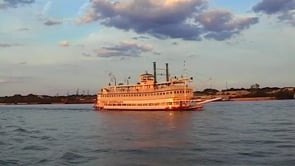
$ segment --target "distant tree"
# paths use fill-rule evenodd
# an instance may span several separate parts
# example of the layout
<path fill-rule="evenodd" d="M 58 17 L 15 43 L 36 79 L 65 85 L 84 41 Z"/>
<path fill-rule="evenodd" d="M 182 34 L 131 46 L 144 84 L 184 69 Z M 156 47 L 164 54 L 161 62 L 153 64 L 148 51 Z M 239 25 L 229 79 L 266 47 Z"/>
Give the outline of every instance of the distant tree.
<path fill-rule="evenodd" d="M 208 89 L 204 89 L 203 92 L 204 93 L 210 95 L 214 95 L 218 92 L 220 92 L 216 89 L 206 88 Z"/>
<path fill-rule="evenodd" d="M 250 89 L 259 89 L 260 85 L 256 83 L 252 85 L 251 84 Z"/>
<path fill-rule="evenodd" d="M 294 92 L 293 91 L 285 90 L 282 89 L 276 93 L 275 94 L 276 99 L 294 99 Z"/>

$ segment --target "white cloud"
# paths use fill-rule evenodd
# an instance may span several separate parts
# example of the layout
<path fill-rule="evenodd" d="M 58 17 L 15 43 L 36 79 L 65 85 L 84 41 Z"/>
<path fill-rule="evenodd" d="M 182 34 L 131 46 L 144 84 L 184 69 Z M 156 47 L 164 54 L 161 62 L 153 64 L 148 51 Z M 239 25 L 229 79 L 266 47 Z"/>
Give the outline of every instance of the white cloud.
<path fill-rule="evenodd" d="M 70 42 L 66 40 L 62 40 L 64 41 L 60 41 L 59 44 L 59 45 L 63 47 L 67 47 L 70 46 Z"/>

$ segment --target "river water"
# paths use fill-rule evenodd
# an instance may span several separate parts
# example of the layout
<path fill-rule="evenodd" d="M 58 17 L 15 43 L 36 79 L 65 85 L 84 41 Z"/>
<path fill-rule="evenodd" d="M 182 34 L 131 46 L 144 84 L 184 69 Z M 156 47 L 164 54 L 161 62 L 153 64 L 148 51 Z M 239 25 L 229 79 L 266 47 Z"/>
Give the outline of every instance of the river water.
<path fill-rule="evenodd" d="M 82 165 L 123 166 L 138 165 L 142 166 L 179 165 L 256 165 L 295 165 L 295 99 L 285 101 L 235 102 L 219 102 L 207 104 L 203 111 L 197 112 L 100 112 L 92 110 L 92 105 L 20 105 L 0 106 L 0 165 Z"/>

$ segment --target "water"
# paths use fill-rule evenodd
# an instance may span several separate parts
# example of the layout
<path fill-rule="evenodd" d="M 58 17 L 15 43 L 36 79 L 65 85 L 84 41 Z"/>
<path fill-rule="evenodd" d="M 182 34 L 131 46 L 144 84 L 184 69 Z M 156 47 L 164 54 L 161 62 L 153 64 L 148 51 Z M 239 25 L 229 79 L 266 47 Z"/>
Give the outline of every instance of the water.
<path fill-rule="evenodd" d="M 295 100 L 287 101 L 241 102 L 229 102 L 211 103 L 205 106 L 204 111 L 198 112 L 97 112 L 92 110 L 92 105 L 22 105 L 0 106 L 0 165 L 98 165 L 107 166 L 120 165 L 124 166 L 137 165 L 143 166 L 172 165 L 258 165 L 295 165 Z"/>

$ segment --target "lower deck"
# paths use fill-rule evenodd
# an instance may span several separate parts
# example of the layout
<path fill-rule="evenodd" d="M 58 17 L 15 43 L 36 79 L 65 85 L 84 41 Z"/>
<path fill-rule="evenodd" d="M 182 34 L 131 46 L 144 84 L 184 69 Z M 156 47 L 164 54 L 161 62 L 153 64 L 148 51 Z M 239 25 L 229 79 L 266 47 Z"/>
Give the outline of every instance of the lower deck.
<path fill-rule="evenodd" d="M 172 111 L 170 110 L 178 111 L 197 110 L 198 110 L 202 109 L 202 105 L 194 101 L 179 101 L 175 102 L 164 102 L 136 103 L 112 103 L 100 104 L 96 104 L 95 107 L 98 110 L 113 110 L 117 111 L 122 110 L 141 111 Z"/>

